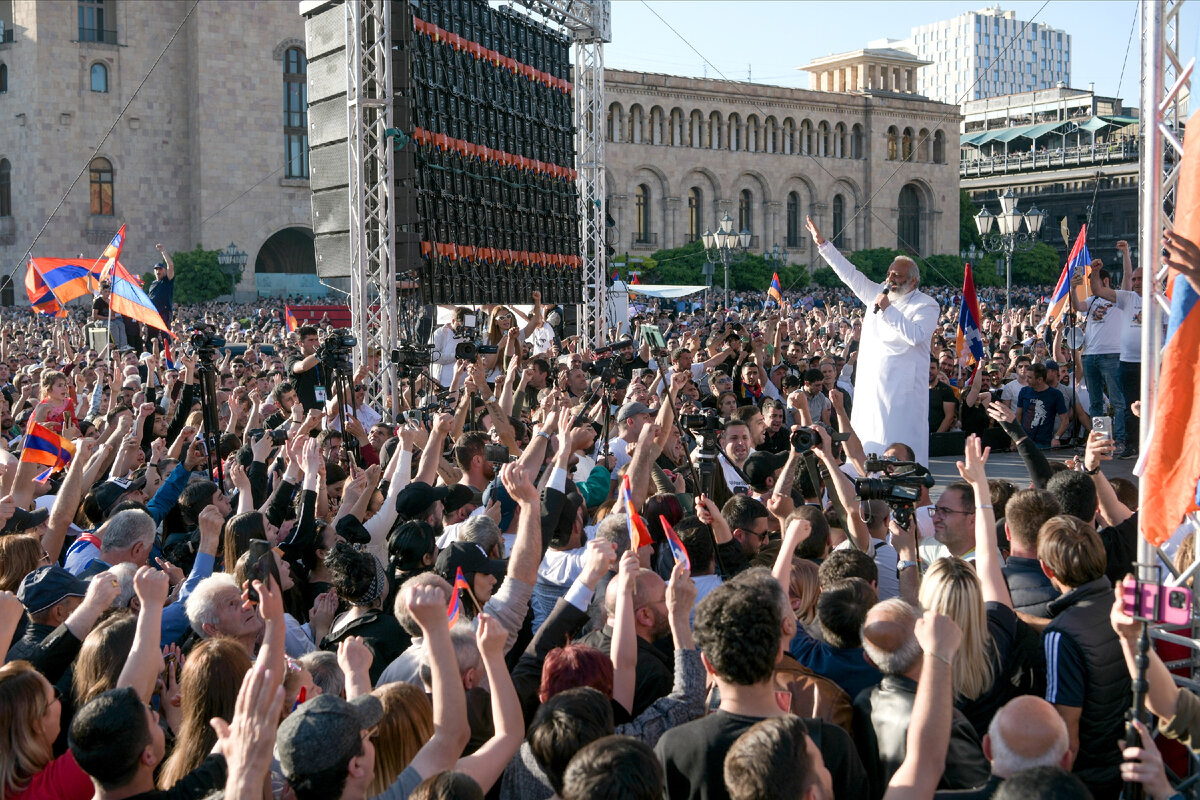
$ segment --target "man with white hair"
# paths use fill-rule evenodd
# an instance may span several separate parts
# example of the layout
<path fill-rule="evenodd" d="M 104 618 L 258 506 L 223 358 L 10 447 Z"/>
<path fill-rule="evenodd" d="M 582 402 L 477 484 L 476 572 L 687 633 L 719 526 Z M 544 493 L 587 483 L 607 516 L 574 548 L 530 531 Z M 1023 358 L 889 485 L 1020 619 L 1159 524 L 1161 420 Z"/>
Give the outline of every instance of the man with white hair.
<path fill-rule="evenodd" d="M 263 629 L 263 622 L 254 605 L 244 607 L 241 590 L 233 576 L 227 573 L 216 573 L 201 581 L 187 598 L 186 605 L 187 616 L 193 630 L 203 639 L 225 636 L 238 640 L 245 648 L 248 654 L 253 657 L 257 641 Z"/>
<path fill-rule="evenodd" d="M 917 289 L 920 277 L 918 267 L 912 259 L 904 256 L 897 257 L 890 266 L 884 284 L 872 281 L 855 268 L 831 243 L 826 241 L 811 218 L 807 218 L 808 229 L 822 257 L 868 308 L 863 321 L 851 422 L 867 453 L 880 453 L 892 443 L 903 442 L 913 447 L 918 463 L 928 463 L 928 372 L 931 353 L 930 342 L 937 325 L 940 308 L 935 300 Z"/>
<path fill-rule="evenodd" d="M 854 701 L 853 736 L 876 797 L 881 795 L 907 755 L 907 738 L 923 664 L 922 650 L 915 633 L 915 625 L 920 612 L 906 601 L 895 598 L 877 603 L 867 614 L 862 629 L 863 646 L 868 659 L 884 674 L 878 685 L 861 692 Z M 944 790 L 962 790 L 975 788 L 988 781 L 989 771 L 979 739 L 970 723 L 959 709 L 954 709 L 944 771 L 938 788 Z"/>
<path fill-rule="evenodd" d="M 79 573 L 80 578 L 88 579 L 118 564 L 125 563 L 141 566 L 146 564 L 154 543 L 157 528 L 154 519 L 145 511 L 138 509 L 128 509 L 114 515 L 104 527 L 98 557 L 92 559 Z"/>

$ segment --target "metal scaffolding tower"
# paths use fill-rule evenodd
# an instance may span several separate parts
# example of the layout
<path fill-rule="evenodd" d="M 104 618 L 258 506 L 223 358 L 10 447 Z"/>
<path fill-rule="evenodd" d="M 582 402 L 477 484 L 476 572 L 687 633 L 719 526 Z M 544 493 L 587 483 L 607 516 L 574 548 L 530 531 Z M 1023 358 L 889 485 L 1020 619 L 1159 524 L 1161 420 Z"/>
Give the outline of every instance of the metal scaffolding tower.
<path fill-rule="evenodd" d="M 392 145 L 386 131 L 391 127 L 393 94 L 391 59 L 391 0 L 351 0 L 346 3 L 346 54 L 349 180 L 349 231 L 351 275 L 350 304 L 353 330 L 357 338 L 356 364 L 371 364 L 371 354 L 387 354 L 398 338 L 396 265 L 394 247 L 395 213 L 392 195 Z M 398 385 L 392 370 L 383 370 L 367 381 L 367 404 L 394 411 L 398 406 Z"/>

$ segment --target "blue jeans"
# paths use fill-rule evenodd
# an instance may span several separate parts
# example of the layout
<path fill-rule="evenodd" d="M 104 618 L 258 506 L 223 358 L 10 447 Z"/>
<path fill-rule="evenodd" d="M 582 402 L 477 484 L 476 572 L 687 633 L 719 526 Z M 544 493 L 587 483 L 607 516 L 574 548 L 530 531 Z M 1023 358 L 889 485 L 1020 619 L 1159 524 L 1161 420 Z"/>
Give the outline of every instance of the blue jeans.
<path fill-rule="evenodd" d="M 1090 401 L 1089 415 L 1093 417 L 1105 415 L 1104 396 L 1108 397 L 1112 410 L 1114 440 L 1123 444 L 1126 440 L 1126 423 L 1125 416 L 1126 404 L 1122 390 L 1119 354 L 1083 355 L 1082 360 L 1084 375 Z"/>

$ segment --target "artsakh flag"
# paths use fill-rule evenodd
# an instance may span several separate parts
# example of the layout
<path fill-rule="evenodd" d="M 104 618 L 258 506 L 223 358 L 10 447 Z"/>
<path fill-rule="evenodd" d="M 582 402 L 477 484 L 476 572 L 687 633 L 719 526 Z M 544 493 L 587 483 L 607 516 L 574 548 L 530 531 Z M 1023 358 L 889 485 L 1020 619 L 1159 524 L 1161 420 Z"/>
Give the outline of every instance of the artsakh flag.
<path fill-rule="evenodd" d="M 767 292 L 769 298 L 774 300 L 782 308 L 783 302 L 781 286 L 778 274 L 776 271 L 773 275 L 770 285 Z"/>
<path fill-rule="evenodd" d="M 981 318 L 970 264 L 966 263 L 964 280 L 956 340 L 956 351 L 960 364 L 973 364 L 977 367 L 982 362 L 984 355 L 980 324 Z"/>
<path fill-rule="evenodd" d="M 45 281 L 34 259 L 30 259 L 26 274 L 25 282 L 28 298 L 32 307 L 39 313 L 60 317 L 66 317 L 66 312 L 54 293 Z"/>
<path fill-rule="evenodd" d="M 1152 428 L 1141 477 L 1143 493 L 1142 508 L 1154 512 L 1138 514 L 1142 535 L 1153 545 L 1160 545 L 1170 537 L 1189 511 L 1195 510 L 1200 496 L 1200 381 L 1200 299 L 1187 278 L 1172 268 L 1167 277 L 1170 312 L 1160 368 L 1151 411 Z M 1173 236 L 1200 243 L 1200 145 L 1195 134 L 1186 138 L 1180 169 L 1179 193 Z M 1193 114 L 1189 122 L 1200 127 L 1200 118 Z M 1152 308 L 1144 310 L 1152 319 L 1156 316 Z M 1200 90 L 1194 75 L 1192 90 Z"/>
<path fill-rule="evenodd" d="M 619 271 L 614 269 L 614 271 L 611 276 L 610 283 L 614 283 L 620 280 Z"/>
<path fill-rule="evenodd" d="M 1039 327 L 1043 327 L 1057 322 L 1070 307 L 1070 298 L 1071 280 L 1077 268 L 1083 267 L 1086 271 L 1090 265 L 1091 259 L 1086 243 L 1087 233 L 1087 227 L 1085 223 L 1076 238 L 1062 272 L 1049 301 L 1050 305 L 1046 315 Z"/>
<path fill-rule="evenodd" d="M 21 462 L 43 465 L 48 468 L 35 478 L 40 482 L 44 482 L 54 472 L 68 465 L 75 452 L 74 444 L 48 428 L 35 422 L 31 422 L 25 439 L 20 457 Z"/>
<path fill-rule="evenodd" d="M 630 540 L 635 551 L 643 547 L 652 545 L 652 539 L 643 519 L 637 512 L 632 501 L 630 480 L 627 473 L 622 479 L 622 499 L 628 518 L 628 524 Z"/>
<path fill-rule="evenodd" d="M 461 566 L 457 568 L 455 580 L 452 590 L 452 594 L 447 613 L 449 627 L 453 627 L 457 621 L 461 611 L 462 605 L 462 595 L 460 590 L 464 590 L 470 593 L 470 587 L 463 574 Z"/>
<path fill-rule="evenodd" d="M 685 569 L 691 570 L 690 557 L 685 547 L 664 515 L 660 515 L 660 521 L 669 547 L 676 562 L 682 563 Z"/>

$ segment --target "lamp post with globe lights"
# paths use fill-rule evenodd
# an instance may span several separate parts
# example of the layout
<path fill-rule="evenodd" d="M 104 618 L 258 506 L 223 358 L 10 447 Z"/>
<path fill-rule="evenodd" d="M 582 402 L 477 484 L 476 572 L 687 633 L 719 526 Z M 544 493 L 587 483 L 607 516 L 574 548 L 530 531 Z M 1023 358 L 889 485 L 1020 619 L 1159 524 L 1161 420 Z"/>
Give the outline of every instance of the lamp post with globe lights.
<path fill-rule="evenodd" d="M 230 274 L 231 280 L 231 302 L 236 294 L 236 283 L 237 277 L 248 261 L 248 254 L 239 250 L 235 244 L 231 242 L 229 246 L 217 253 L 218 262 L 222 269 Z"/>
<path fill-rule="evenodd" d="M 1011 306 L 1012 257 L 1015 252 L 1029 251 L 1035 244 L 1047 213 L 1033 206 L 1024 214 L 1018 210 L 1016 197 L 1011 188 L 1000 197 L 1001 213 L 995 216 L 984 206 L 974 218 L 985 251 L 1004 254 L 1006 261 L 1006 282 L 1005 309 L 1007 313 Z M 1023 224 L 1026 230 L 1021 230 Z"/>
<path fill-rule="evenodd" d="M 729 270 L 730 264 L 741 258 L 748 250 L 752 236 L 748 230 L 744 230 L 739 233 L 734 231 L 732 218 L 727 213 L 722 216 L 717 232 L 704 231 L 702 239 L 708 258 L 713 261 L 720 260 L 724 267 L 725 278 L 724 291 L 724 307 L 729 309 Z"/>

